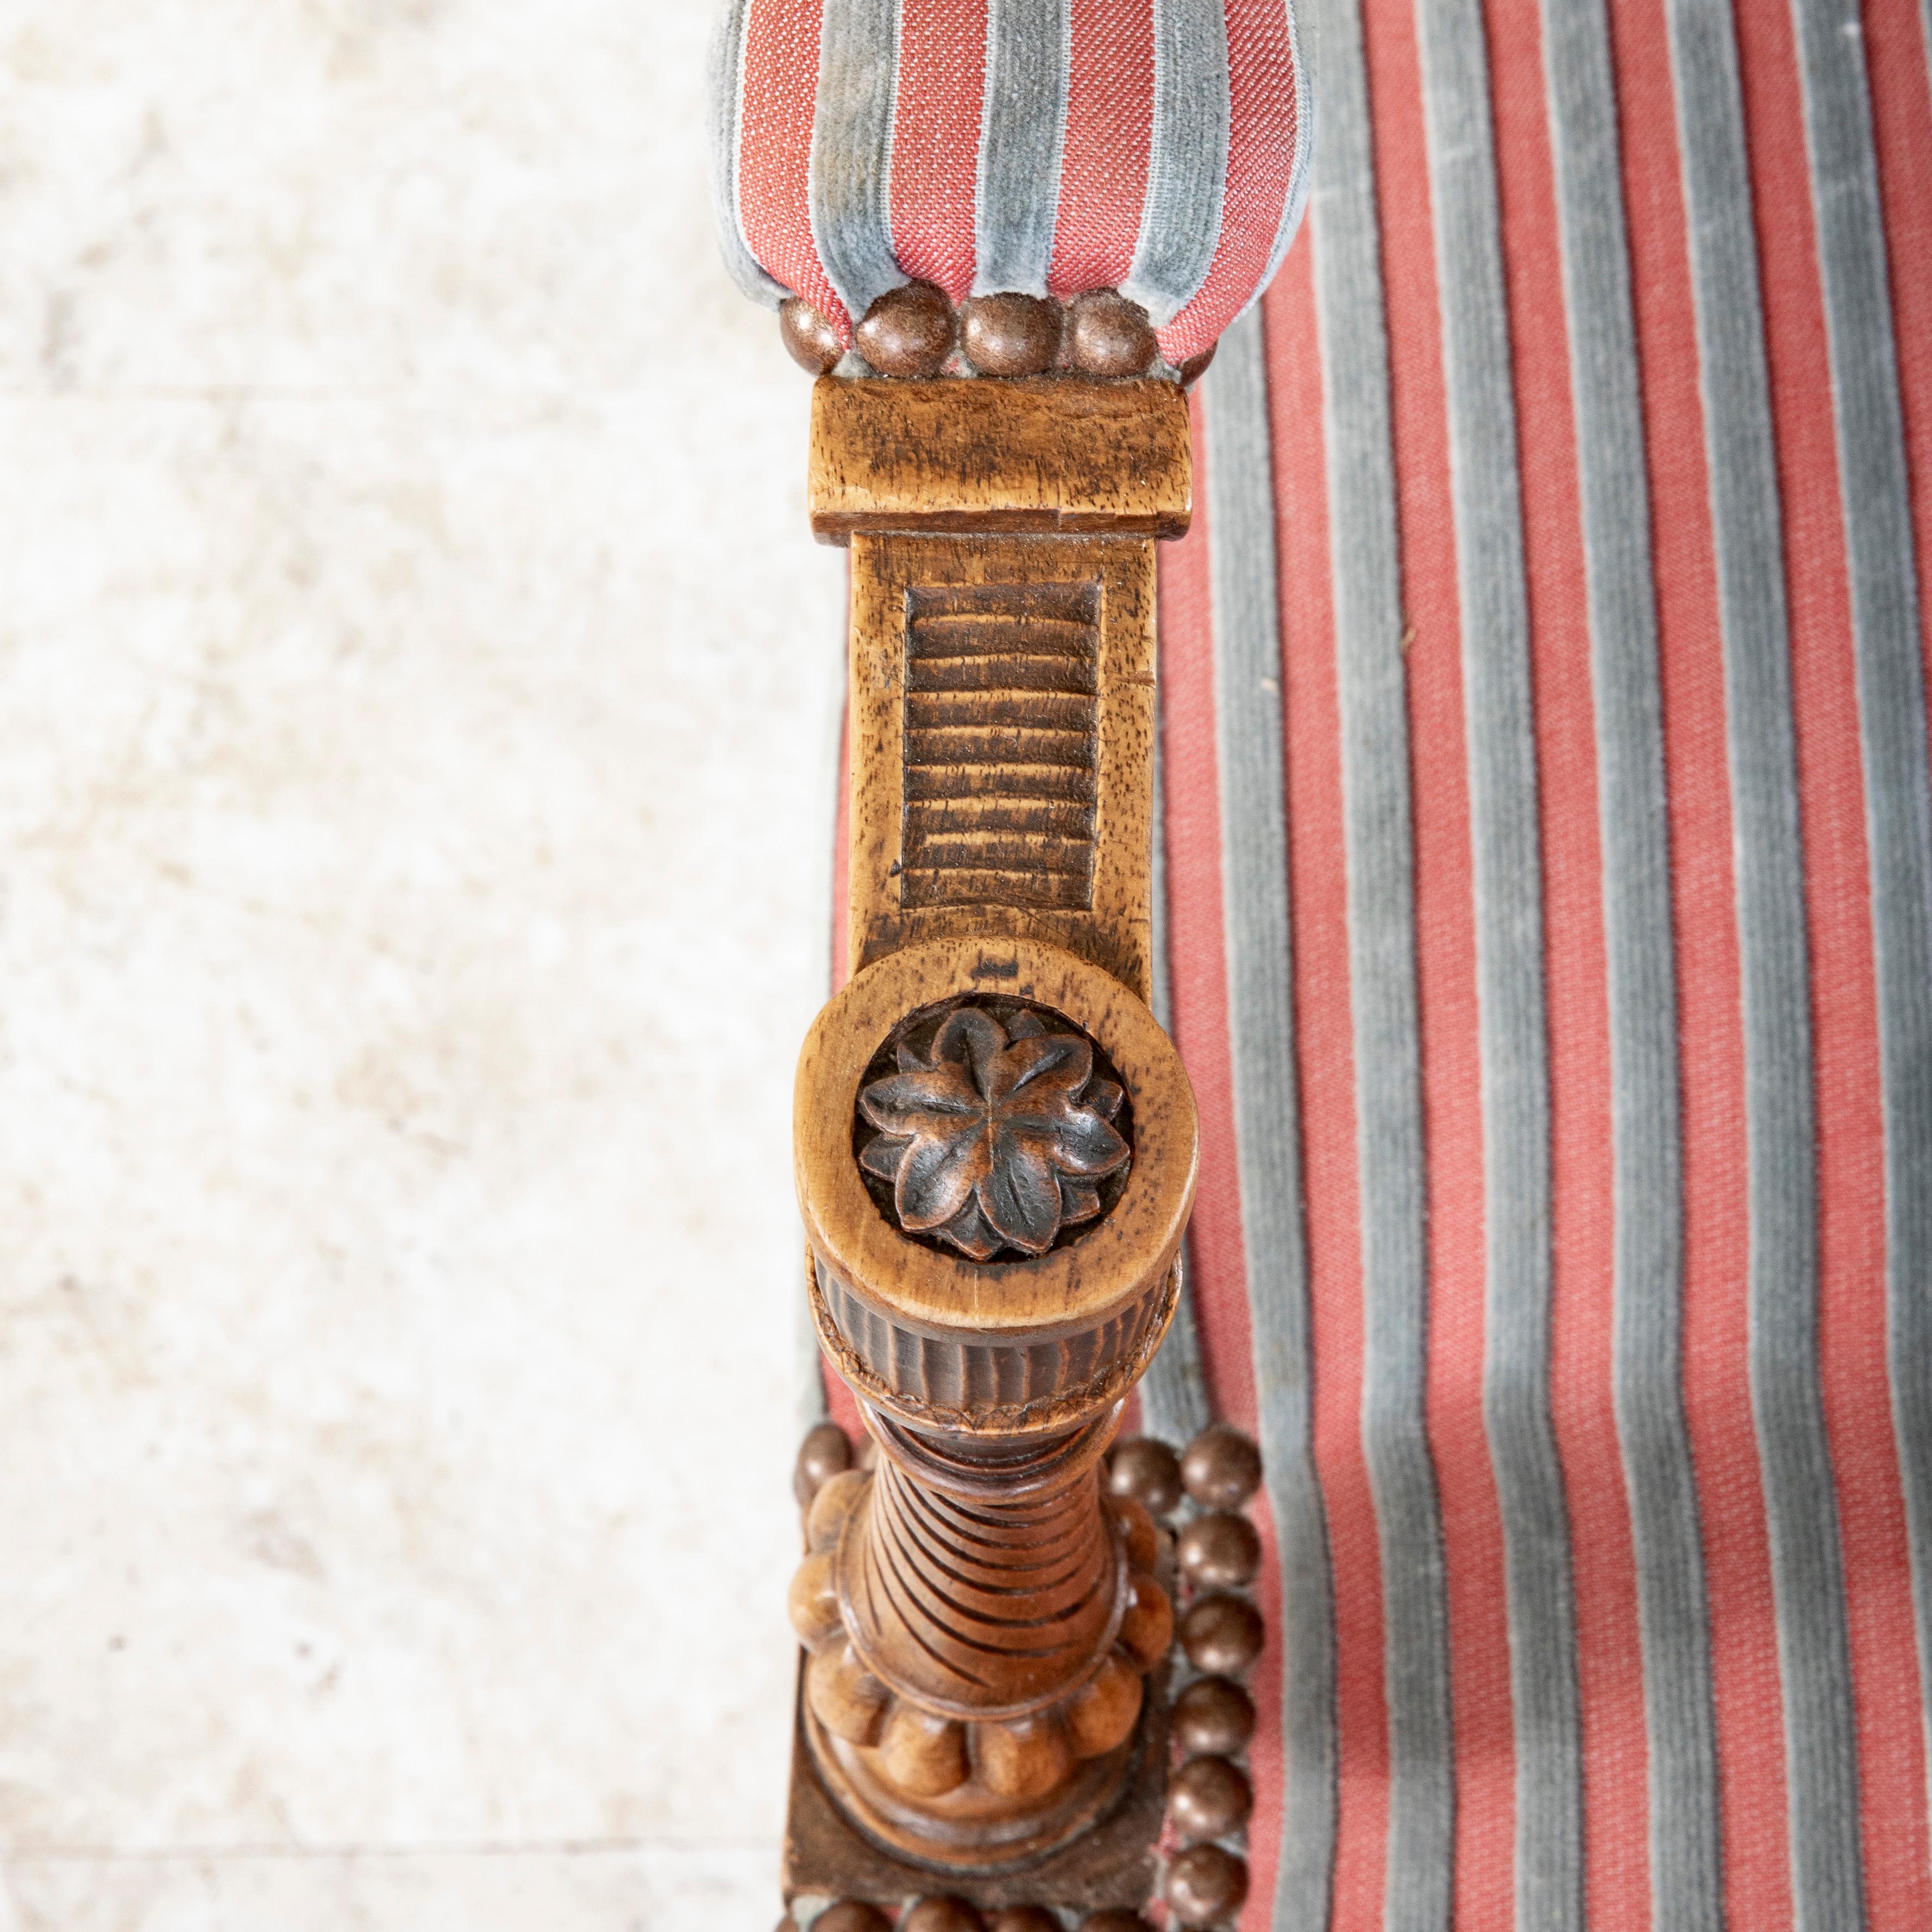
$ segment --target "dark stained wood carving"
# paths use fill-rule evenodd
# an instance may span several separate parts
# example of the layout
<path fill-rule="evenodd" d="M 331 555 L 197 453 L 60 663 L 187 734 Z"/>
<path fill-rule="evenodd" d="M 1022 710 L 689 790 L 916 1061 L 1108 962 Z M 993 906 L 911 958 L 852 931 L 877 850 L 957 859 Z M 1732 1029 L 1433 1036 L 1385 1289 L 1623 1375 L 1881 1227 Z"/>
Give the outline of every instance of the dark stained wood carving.
<path fill-rule="evenodd" d="M 1166 1333 L 1179 1293 L 1178 1264 L 1136 1300 L 1094 1328 L 1049 1339 L 940 1336 L 903 1325 L 866 1300 L 812 1255 L 807 1294 L 821 1346 L 842 1378 L 869 1403 L 922 1426 L 952 1430 L 980 1425 L 1006 1432 L 1045 1426 L 1069 1414 L 1119 1400 L 1144 1372 Z"/>
<path fill-rule="evenodd" d="M 1148 1820 L 1122 1869 L 1144 1868 L 1165 1786 L 1163 1732 L 1147 1691 L 1174 1639 L 1170 1558 L 1143 1506 L 1100 1480 L 1124 1396 L 1172 1318 L 1198 1151 L 1192 1096 L 1174 1049 L 1148 1012 L 1155 537 L 1185 528 L 1190 491 L 1185 406 L 1169 382 L 824 382 L 815 393 L 812 502 L 815 528 L 852 546 L 850 954 L 855 976 L 818 1018 L 800 1058 L 794 1136 L 812 1315 L 829 1358 L 856 1394 L 878 1452 L 874 1466 L 817 1474 L 791 1616 L 806 1648 L 788 1887 L 801 1888 L 800 1821 L 835 1816 L 886 1858 L 947 1872 L 946 1890 L 977 1905 L 1022 1902 L 1004 1875 L 1048 1864 L 1130 1812 Z M 1138 1903 L 1115 1876 L 1066 1900 Z"/>
<path fill-rule="evenodd" d="M 1038 1901 L 1084 1912 L 1080 1932 L 1150 1932 L 1138 1911 L 1153 1890 L 1155 1805 L 1165 1756 L 1158 1747 L 1163 1669 L 1157 1665 L 1146 1681 L 1147 1742 L 1121 1805 L 1104 1820 L 1042 1860 L 998 1873 L 951 1874 L 937 1881 L 961 1889 L 937 1891 L 927 1844 L 921 1864 L 901 1860 L 862 1834 L 834 1805 L 802 1739 L 795 1763 L 788 1868 L 812 1874 L 822 1894 L 846 1900 L 812 1923 L 872 1924 L 860 1900 L 916 1898 L 898 1922 L 906 1932 L 1060 1932 L 1062 1918 Z M 1166 1780 L 1168 1859 L 1163 1884 L 1170 1924 L 1222 1924 L 1248 1887 L 1245 1860 L 1226 1842 L 1248 1825 L 1255 1800 L 1244 1754 L 1256 1715 L 1247 1694 L 1227 1678 L 1201 1677 L 1184 1690 L 1170 1712 L 1170 1733 L 1183 1758 Z M 1137 1438 L 1118 1444 L 1107 1459 L 1106 1484 L 1131 1564 L 1149 1563 L 1163 1590 L 1188 1582 L 1184 1552 L 1189 1532 L 1204 1523 L 1252 1525 L 1236 1511 L 1259 1478 L 1256 1444 L 1224 1425 L 1210 1425 L 1180 1458 L 1160 1442 Z M 826 1423 L 808 1432 L 797 1460 L 802 1492 L 813 1498 L 851 1463 L 849 1441 L 836 1426 Z M 826 1606 L 818 1618 L 800 1621 L 821 1658 L 837 1637 L 838 1604 L 827 1574 L 809 1563 L 800 1574 L 800 1597 Z M 866 1495 L 856 1476 L 810 1521 L 812 1547 L 836 1547 Z M 1209 1512 L 1174 1524 L 1183 1495 Z M 1180 1576 L 1164 1529 L 1181 1528 Z M 969 1740 L 986 1714 L 976 1706 L 961 1719 Z M 962 1682 L 977 1679 L 979 1659 L 969 1655 L 960 1672 Z M 814 1721 L 802 1702 L 801 1724 Z"/>
<path fill-rule="evenodd" d="M 905 947 L 860 972 L 819 1016 L 802 1054 L 794 1111 L 796 1173 L 812 1256 L 812 1304 L 821 1339 L 839 1372 L 866 1401 L 908 1423 L 997 1438 L 1075 1424 L 1119 1397 L 1147 1364 L 1173 1312 L 1178 1255 L 1196 1176 L 1196 1130 L 1192 1094 L 1178 1054 L 1144 1004 L 1102 969 L 1036 940 L 954 938 Z M 980 1262 L 895 1226 L 855 1154 L 854 1109 L 885 1046 L 907 1022 L 997 987 L 994 999 L 1036 1012 L 1096 1043 L 1112 1083 L 1130 1095 L 1132 1154 L 1108 1211 L 1042 1254 Z"/>
<path fill-rule="evenodd" d="M 1048 1850 L 1096 1818 L 1118 1794 L 1130 1763 L 1147 1672 L 1164 1660 L 1172 1634 L 1169 1598 L 1150 1572 L 1159 1552 L 1145 1522 L 1084 1505 L 1110 1425 L 1088 1427 L 993 1462 L 888 1425 L 877 1472 L 837 1477 L 820 1492 L 808 1522 L 811 1551 L 794 1585 L 794 1620 L 812 1656 L 805 1675 L 806 1726 L 821 1778 L 872 1835 L 924 1861 L 976 1868 Z"/>
<path fill-rule="evenodd" d="M 1138 1907 L 1153 1895 L 1156 1882 L 1156 1847 L 1162 1832 L 1167 1781 L 1168 1744 L 1164 1712 L 1164 1670 L 1151 1678 L 1143 1718 L 1132 1743 L 1133 1761 L 1123 1793 L 1093 1826 L 1058 1849 L 1002 1869 L 970 1873 L 940 1867 L 896 1850 L 858 1826 L 826 1790 L 807 1742 L 802 1696 L 795 1732 L 783 1859 L 788 1898 L 875 1899 L 892 1904 L 935 1891 L 968 1895 L 1000 1932 L 1004 1910 L 1016 1913 L 1016 1932 L 1036 1932 L 1017 1912 L 1042 1899 L 1073 1913 L 1083 1928 L 1094 1910 Z M 1046 1922 L 1050 1932 L 1060 1932 L 1064 1921 L 1056 1912 Z"/>
<path fill-rule="evenodd" d="M 928 1237 L 983 1263 L 1003 1254 L 1042 1255 L 1097 1220 L 1120 1196 L 1132 1157 L 1124 1090 L 1093 1041 L 1064 1023 L 1051 1023 L 1034 1009 L 976 995 L 903 1024 L 874 1060 L 860 1090 L 854 1147 L 876 1202 L 902 1232 Z"/>

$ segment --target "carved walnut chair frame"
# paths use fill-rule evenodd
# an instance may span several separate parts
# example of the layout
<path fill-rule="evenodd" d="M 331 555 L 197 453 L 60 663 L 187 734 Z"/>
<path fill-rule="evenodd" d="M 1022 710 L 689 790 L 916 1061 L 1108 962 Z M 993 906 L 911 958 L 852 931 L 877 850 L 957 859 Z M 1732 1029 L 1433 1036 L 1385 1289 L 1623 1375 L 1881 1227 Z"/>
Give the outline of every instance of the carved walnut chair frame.
<path fill-rule="evenodd" d="M 808 502 L 814 532 L 850 550 L 847 981 L 812 1027 L 799 1065 L 794 1120 L 796 1183 L 808 1238 L 802 1285 L 825 1358 L 856 1397 L 866 1442 L 824 1424 L 806 1438 L 796 1474 L 806 1548 L 790 1598 L 802 1649 L 784 1879 L 790 1922 L 862 1932 L 899 1910 L 902 1932 L 1128 1928 L 1162 1886 L 1175 1923 L 1222 1924 L 1246 1891 L 1239 1835 L 1251 1801 L 1240 1760 L 1254 1717 L 1240 1682 L 1264 1638 L 1249 1600 L 1259 1544 L 1241 1508 L 1259 1479 L 1252 1444 L 1211 1428 L 1180 1457 L 1152 1439 L 1114 1444 L 1123 1406 L 1174 1318 L 1198 1158 L 1194 1098 L 1177 1052 L 1151 1013 L 1156 542 L 1186 532 L 1192 499 L 1186 371 L 1161 364 L 1143 312 L 1111 294 L 1072 306 L 1003 296 L 952 305 L 916 284 L 882 298 L 859 326 L 857 372 L 824 320 L 795 298 L 782 311 L 788 346 L 820 376 L 813 398 Z"/>

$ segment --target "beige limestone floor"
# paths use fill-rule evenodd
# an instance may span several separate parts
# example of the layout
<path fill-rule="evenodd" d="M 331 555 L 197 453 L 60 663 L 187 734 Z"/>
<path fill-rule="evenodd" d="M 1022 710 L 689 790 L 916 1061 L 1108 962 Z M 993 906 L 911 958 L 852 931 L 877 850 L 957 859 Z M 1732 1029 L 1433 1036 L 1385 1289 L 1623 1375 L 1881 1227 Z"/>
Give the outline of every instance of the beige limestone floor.
<path fill-rule="evenodd" d="M 836 709 L 842 561 L 802 531 L 805 382 L 718 267 L 703 194 L 704 0 L 0 0 L 0 1932 L 692 1932 L 772 1924 L 787 1730 L 796 1237 L 786 1117 L 793 1055 L 823 986 L 829 735 Z"/>

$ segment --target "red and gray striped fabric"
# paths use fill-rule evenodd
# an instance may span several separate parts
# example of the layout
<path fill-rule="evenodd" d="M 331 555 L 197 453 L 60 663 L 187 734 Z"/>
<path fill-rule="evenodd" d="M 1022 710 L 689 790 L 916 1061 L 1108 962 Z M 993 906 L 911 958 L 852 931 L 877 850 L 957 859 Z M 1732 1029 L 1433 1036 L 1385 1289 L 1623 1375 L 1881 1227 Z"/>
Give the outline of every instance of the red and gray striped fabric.
<path fill-rule="evenodd" d="M 1258 1431 L 1267 1454 L 1270 1564 L 1246 1932 L 1861 1932 L 1932 1927 L 1926 1727 L 1932 1660 L 1932 816 L 1927 758 L 1928 631 L 1915 561 L 1932 555 L 1932 115 L 1926 16 L 1903 0 L 1316 0 L 1304 10 L 1323 124 L 1309 224 L 1264 307 L 1231 330 L 1197 398 L 1199 514 L 1193 536 L 1163 556 L 1163 780 L 1171 1017 L 1202 1102 L 1204 1177 L 1192 1235 L 1193 1308 L 1144 1388 L 1147 1426 L 1184 1436 L 1209 1409 Z"/>
<path fill-rule="evenodd" d="M 1924 1697 L 1932 1592 L 1932 854 L 1918 556 L 1932 554 L 1932 128 L 1924 22 L 1911 0 L 1324 0 L 1312 10 L 1322 130 L 1309 231 L 1260 316 L 1231 333 L 1199 398 L 1202 521 L 1168 565 L 1162 608 L 1173 1016 L 1202 1100 L 1207 1156 L 1193 1240 L 1202 1354 L 1214 1406 L 1263 1436 L 1279 1569 L 1280 1732 L 1262 1754 L 1251 1927 L 1850 1931 L 1932 1927 Z"/>
<path fill-rule="evenodd" d="M 1116 286 L 1148 308 L 1166 356 L 1176 365 L 1210 346 L 1273 277 L 1301 215 L 1310 152 L 1308 98 L 1288 0 L 730 0 L 713 47 L 712 176 L 725 258 L 746 292 L 774 304 L 788 292 L 812 302 L 845 337 L 877 296 L 914 278 L 937 283 L 955 299 L 1004 290 L 1063 297 Z"/>

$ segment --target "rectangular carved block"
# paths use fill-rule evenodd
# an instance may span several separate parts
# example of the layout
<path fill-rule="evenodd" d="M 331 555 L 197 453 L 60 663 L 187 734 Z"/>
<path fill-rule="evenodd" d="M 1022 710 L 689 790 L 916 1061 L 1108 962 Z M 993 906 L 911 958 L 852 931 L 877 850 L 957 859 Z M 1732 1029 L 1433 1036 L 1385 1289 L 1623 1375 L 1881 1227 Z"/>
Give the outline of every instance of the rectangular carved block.
<path fill-rule="evenodd" d="M 850 952 L 854 970 L 907 945 L 944 938 L 1007 936 L 1042 939 L 1090 960 L 1146 998 L 1151 931 L 1151 772 L 1154 721 L 1154 579 L 1153 539 L 1129 537 L 951 537 L 860 535 L 853 542 L 850 710 Z"/>
<path fill-rule="evenodd" d="M 1189 410 L 1178 386 L 1161 380 L 1102 383 L 1072 378 L 1028 380 L 855 381 L 826 376 L 814 391 L 808 505 L 814 531 L 823 541 L 844 544 L 860 532 L 1100 533 L 1172 537 L 1184 534 L 1192 512 Z"/>
<path fill-rule="evenodd" d="M 1093 1479 L 1120 1393 L 1141 1374 L 1172 1315 L 1197 1153 L 1193 1103 L 1177 1056 L 1144 1006 L 1150 982 L 1156 537 L 1186 529 L 1190 492 L 1187 406 L 1172 383 L 823 382 L 814 394 L 811 507 L 820 536 L 851 544 L 848 986 L 826 1010 L 802 1058 L 796 1144 L 819 1337 L 883 1448 L 878 1473 L 825 1503 L 846 1519 L 814 1525 L 800 1628 L 814 1650 L 803 1679 L 786 1840 L 785 1893 L 799 1920 L 841 1897 L 896 1906 L 921 1894 L 956 1892 L 982 1906 L 1036 1903 L 1076 1912 L 1144 1904 L 1154 1886 L 1166 1779 L 1166 1658 L 1172 1580 L 1128 1567 Z M 1096 1085 L 1092 1127 L 1117 1139 L 1125 1191 L 1105 1202 L 1096 1181 L 1027 1195 L 1024 1222 L 980 1198 L 940 1227 L 885 1211 L 906 1144 L 874 1114 L 860 1150 L 853 1108 L 882 1052 L 940 1108 L 996 1104 L 986 1079 L 962 1096 L 967 1041 L 982 1053 L 1038 1054 Z"/>

